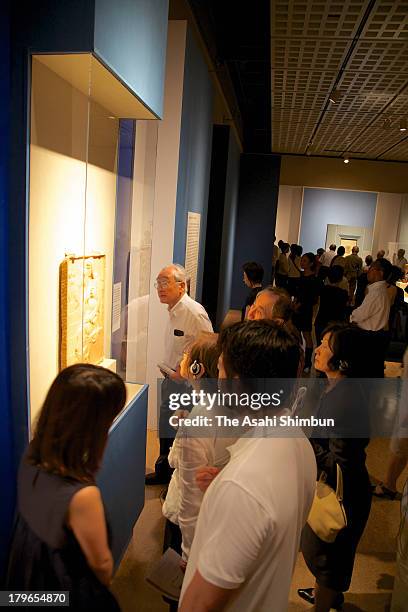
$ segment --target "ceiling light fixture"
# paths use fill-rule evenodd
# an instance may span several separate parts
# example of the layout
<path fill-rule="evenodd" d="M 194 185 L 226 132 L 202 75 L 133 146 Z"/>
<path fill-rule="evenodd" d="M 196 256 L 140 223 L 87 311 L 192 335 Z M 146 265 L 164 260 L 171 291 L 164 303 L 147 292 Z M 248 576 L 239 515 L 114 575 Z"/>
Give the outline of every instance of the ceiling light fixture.
<path fill-rule="evenodd" d="M 383 125 L 383 129 L 390 129 L 391 125 L 391 119 L 389 118 L 385 118 L 387 119 L 384 119 Z"/>
<path fill-rule="evenodd" d="M 336 89 L 332 91 L 329 97 L 329 101 L 333 104 L 335 104 L 339 102 L 340 96 L 340 91 Z"/>
<path fill-rule="evenodd" d="M 400 120 L 399 129 L 402 133 L 403 132 L 407 131 L 407 119 L 405 118 L 403 118 Z"/>
<path fill-rule="evenodd" d="M 350 160 L 347 154 L 346 153 L 343 157 L 343 160 L 345 164 L 348 164 Z"/>

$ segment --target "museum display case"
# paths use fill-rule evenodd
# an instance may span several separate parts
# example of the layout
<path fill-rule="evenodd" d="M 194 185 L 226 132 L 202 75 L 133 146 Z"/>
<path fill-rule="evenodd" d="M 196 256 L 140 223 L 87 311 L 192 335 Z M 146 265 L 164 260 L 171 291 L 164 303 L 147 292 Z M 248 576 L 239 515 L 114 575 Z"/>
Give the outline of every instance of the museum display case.
<path fill-rule="evenodd" d="M 50 384 L 60 369 L 77 362 L 95 363 L 117 371 L 127 383 L 129 404 L 139 391 L 146 378 L 147 333 L 153 210 L 158 122 L 150 110 L 92 54 L 32 55 L 31 68 L 28 261 L 29 315 L 29 376 L 31 421 L 36 418 Z"/>

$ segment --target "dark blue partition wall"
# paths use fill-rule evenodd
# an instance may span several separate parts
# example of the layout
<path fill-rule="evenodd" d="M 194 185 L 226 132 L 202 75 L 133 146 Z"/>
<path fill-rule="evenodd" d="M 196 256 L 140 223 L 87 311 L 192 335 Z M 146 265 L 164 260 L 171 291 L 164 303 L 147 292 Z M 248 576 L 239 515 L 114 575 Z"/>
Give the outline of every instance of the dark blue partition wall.
<path fill-rule="evenodd" d="M 259 262 L 265 268 L 265 279 L 269 280 L 271 272 L 272 252 L 278 198 L 280 165 L 280 157 L 272 155 L 245 154 L 241 156 L 240 182 L 237 227 L 235 240 L 234 261 L 231 302 L 231 308 L 240 308 L 244 301 L 247 290 L 242 281 L 242 264 L 251 260 Z"/>
<path fill-rule="evenodd" d="M 0 481 L 2 485 L 2 490 L 0 506 L 0 586 L 6 559 L 7 544 L 13 518 L 13 513 L 15 501 L 15 473 L 16 465 L 13 446 L 11 415 L 11 406 L 9 392 L 9 381 L 11 364 L 8 357 L 9 343 L 9 317 L 7 302 L 9 280 L 8 269 L 8 191 L 9 145 L 9 127 L 8 123 L 10 110 L 9 65 L 9 2 L 3 2 L 0 8 L 0 55 L 2 60 L 0 64 L 0 89 L 2 93 L 0 97 Z"/>
<path fill-rule="evenodd" d="M 218 330 L 229 308 L 230 304 L 237 208 L 238 198 L 240 152 L 236 139 L 230 127 L 226 125 L 214 125 L 213 132 L 210 183 L 209 189 L 208 210 L 203 281 L 202 302 L 207 311 L 214 326 Z"/>
<path fill-rule="evenodd" d="M 227 172 L 226 181 L 221 253 L 220 266 L 220 280 L 218 293 L 217 312 L 217 328 L 221 325 L 230 307 L 231 301 L 232 284 L 234 264 L 234 255 L 238 204 L 240 161 L 241 153 L 236 139 L 231 129 L 229 139 Z"/>
<path fill-rule="evenodd" d="M 196 299 L 201 300 L 207 213 L 210 168 L 211 158 L 212 119 L 213 90 L 207 66 L 189 28 L 187 30 L 182 111 L 178 178 L 173 260 L 184 265 L 185 259 L 187 216 L 188 211 L 201 213 L 199 264 L 197 278 L 197 290 Z"/>

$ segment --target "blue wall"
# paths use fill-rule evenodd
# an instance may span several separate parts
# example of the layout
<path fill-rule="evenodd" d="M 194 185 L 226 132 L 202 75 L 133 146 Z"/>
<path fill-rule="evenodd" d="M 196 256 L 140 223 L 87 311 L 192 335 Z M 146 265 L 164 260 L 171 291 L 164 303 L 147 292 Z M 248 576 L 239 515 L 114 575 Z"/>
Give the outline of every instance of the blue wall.
<path fill-rule="evenodd" d="M 327 225 L 331 224 L 364 227 L 373 227 L 375 216 L 377 197 L 376 193 L 327 189 L 305 188 L 304 195 L 301 222 L 300 241 L 305 253 L 309 251 L 315 252 L 320 247 L 325 247 Z"/>
<path fill-rule="evenodd" d="M 188 211 L 201 213 L 199 266 L 197 277 L 197 301 L 201 300 L 205 244 L 209 181 L 211 158 L 213 90 L 207 66 L 189 28 L 187 30 L 181 127 L 179 163 L 178 176 L 173 261 L 184 265 L 185 259 L 187 216 Z"/>
<path fill-rule="evenodd" d="M 163 90 L 168 20 L 168 0 L 95 0 L 95 33 L 94 44 L 95 54 L 110 68 L 116 73 L 119 77 L 158 117 L 162 117 L 163 107 Z"/>
<path fill-rule="evenodd" d="M 15 0 L 12 7 L 14 24 L 13 39 L 14 45 L 22 48 L 27 55 L 27 47 L 32 53 L 41 52 L 90 52 L 93 48 L 94 20 L 94 0 L 41 0 L 41 2 L 33 2 L 29 0 Z"/>
<path fill-rule="evenodd" d="M 232 130 L 230 130 L 229 139 L 228 160 L 225 193 L 225 201 L 221 252 L 220 273 L 220 279 L 218 296 L 217 315 L 217 329 L 221 324 L 230 307 L 234 264 L 234 255 L 238 202 L 240 158 L 240 149 L 235 136 Z"/>
<path fill-rule="evenodd" d="M 15 499 L 15 474 L 16 464 L 13 444 L 9 388 L 10 362 L 8 356 L 9 340 L 8 283 L 9 279 L 8 268 L 8 209 L 9 193 L 8 184 L 9 140 L 10 84 L 9 63 L 10 59 L 9 38 L 9 6 L 7 1 L 0 6 L 0 53 L 2 60 L 0 64 L 0 87 L 2 94 L 0 98 L 0 399 L 0 480 L 2 489 L 0 507 L 0 585 L 5 565 L 8 540 L 13 518 Z"/>
<path fill-rule="evenodd" d="M 234 254 L 234 263 L 231 298 L 231 308 L 240 309 L 244 302 L 248 290 L 243 283 L 242 265 L 247 261 L 256 261 L 264 267 L 265 273 L 265 284 L 269 283 L 271 272 L 273 239 L 275 227 L 279 185 L 280 165 L 280 157 L 275 155 L 243 154 L 241 158 L 238 212 Z"/>

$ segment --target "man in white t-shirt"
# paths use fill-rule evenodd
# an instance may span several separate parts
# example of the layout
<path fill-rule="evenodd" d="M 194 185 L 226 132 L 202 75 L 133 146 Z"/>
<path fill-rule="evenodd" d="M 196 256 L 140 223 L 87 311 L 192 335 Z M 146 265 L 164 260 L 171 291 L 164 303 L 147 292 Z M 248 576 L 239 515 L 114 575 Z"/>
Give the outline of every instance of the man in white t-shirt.
<path fill-rule="evenodd" d="M 160 302 L 167 305 L 169 316 L 164 335 L 164 352 L 163 361 L 158 368 L 165 366 L 166 370 L 159 369 L 165 378 L 161 386 L 161 399 L 159 426 L 160 448 L 160 454 L 155 464 L 155 472 L 145 476 L 145 483 L 149 485 L 169 483 L 171 476 L 171 470 L 168 461 L 168 455 L 174 436 L 174 430 L 169 424 L 169 417 L 171 413 L 168 408 L 168 398 L 171 392 L 181 393 L 184 380 L 180 374 L 180 365 L 185 349 L 203 332 L 212 332 L 213 330 L 211 322 L 203 306 L 191 298 L 186 291 L 186 272 L 183 266 L 176 264 L 171 264 L 159 272 L 155 284 Z"/>
<path fill-rule="evenodd" d="M 316 461 L 311 445 L 299 429 L 295 438 L 283 430 L 278 437 L 267 437 L 264 429 L 255 427 L 230 448 L 231 460 L 211 484 L 204 497 L 187 566 L 180 599 L 181 612 L 220 610 L 232 612 L 286 612 L 292 574 L 298 553 L 301 531 L 306 522 L 314 495 L 316 476 Z M 235 325 L 222 348 L 219 369 L 220 378 L 248 378 L 296 377 L 299 357 L 299 348 L 294 337 L 277 323 L 264 321 L 247 321 Z"/>
<path fill-rule="evenodd" d="M 328 272 L 331 266 L 332 261 L 336 255 L 336 244 L 331 244 L 328 249 L 320 256 L 319 279 L 324 280 L 327 278 Z"/>

